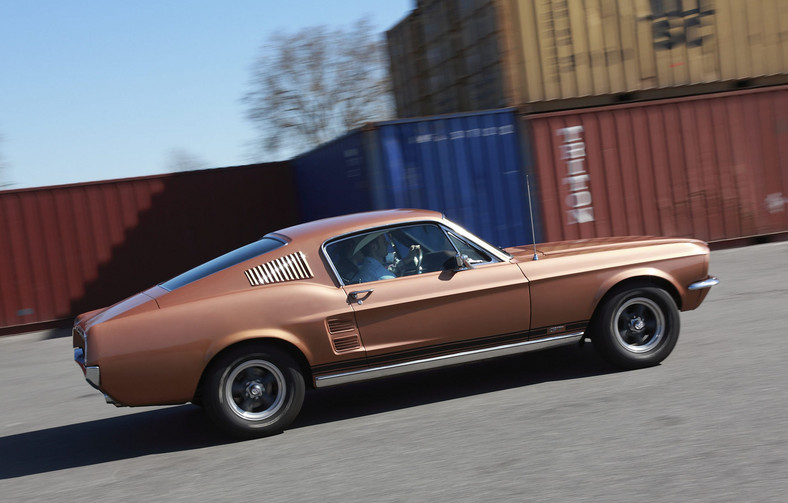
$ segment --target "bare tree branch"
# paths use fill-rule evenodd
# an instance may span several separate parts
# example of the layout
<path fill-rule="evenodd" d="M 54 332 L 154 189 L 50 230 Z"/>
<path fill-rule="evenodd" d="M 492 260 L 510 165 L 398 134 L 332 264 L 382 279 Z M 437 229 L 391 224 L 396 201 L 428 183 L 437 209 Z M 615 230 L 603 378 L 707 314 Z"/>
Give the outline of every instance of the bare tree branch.
<path fill-rule="evenodd" d="M 247 117 L 254 122 L 261 132 L 261 144 L 270 154 L 285 149 L 303 151 L 322 143 L 366 122 L 390 118 L 393 113 L 393 102 L 391 97 L 386 55 L 382 39 L 374 31 L 368 20 L 361 19 L 348 29 L 330 29 L 324 26 L 309 28 L 290 34 L 278 33 L 269 37 L 253 67 L 252 90 L 243 98 L 247 108 Z"/>
<path fill-rule="evenodd" d="M 177 172 L 191 171 L 195 170 L 204 169 L 208 167 L 207 163 L 197 156 L 190 152 L 184 149 L 179 149 L 178 148 L 169 150 L 167 158 L 167 171 L 174 173 Z"/>
<path fill-rule="evenodd" d="M 7 188 L 15 184 L 5 181 L 4 178 L 5 178 L 4 174 L 6 166 L 5 167 L 4 160 L 2 155 L 2 151 L 0 151 L 0 190 Z M 2 145 L 3 139 L 2 133 L 0 136 L 0 146 Z"/>

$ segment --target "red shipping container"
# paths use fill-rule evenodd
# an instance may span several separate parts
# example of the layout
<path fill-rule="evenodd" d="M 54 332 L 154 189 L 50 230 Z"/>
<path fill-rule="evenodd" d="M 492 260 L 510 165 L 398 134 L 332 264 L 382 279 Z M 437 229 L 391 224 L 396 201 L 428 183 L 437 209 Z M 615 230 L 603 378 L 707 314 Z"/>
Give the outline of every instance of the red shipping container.
<path fill-rule="evenodd" d="M 260 238 L 264 233 L 295 224 L 298 220 L 294 181 L 289 163 L 272 163 L 117 180 L 0 192 L 0 329 L 66 319 L 79 313 L 109 305 L 232 249 Z"/>
<path fill-rule="evenodd" d="M 691 237 L 709 241 L 717 241 L 788 231 L 788 85 L 716 94 L 544 114 L 523 116 L 526 131 L 530 131 L 546 241 L 607 236 L 652 235 Z"/>

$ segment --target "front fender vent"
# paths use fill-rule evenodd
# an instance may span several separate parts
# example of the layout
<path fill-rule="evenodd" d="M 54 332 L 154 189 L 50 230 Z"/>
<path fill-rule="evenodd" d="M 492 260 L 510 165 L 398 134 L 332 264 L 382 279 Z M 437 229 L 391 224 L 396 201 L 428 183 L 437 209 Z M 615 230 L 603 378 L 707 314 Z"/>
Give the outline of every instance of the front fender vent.
<path fill-rule="evenodd" d="M 298 252 L 287 255 L 244 271 L 247 278 L 252 286 L 259 286 L 267 284 L 278 283 L 302 279 L 308 279 L 314 277 L 303 252 Z"/>

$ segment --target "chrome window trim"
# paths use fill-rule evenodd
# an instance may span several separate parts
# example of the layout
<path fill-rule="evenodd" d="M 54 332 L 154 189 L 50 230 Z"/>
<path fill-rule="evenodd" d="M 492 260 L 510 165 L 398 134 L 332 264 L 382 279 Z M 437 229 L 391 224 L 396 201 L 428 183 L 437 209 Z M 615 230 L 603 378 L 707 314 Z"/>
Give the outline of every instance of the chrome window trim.
<path fill-rule="evenodd" d="M 488 254 L 486 250 L 477 246 L 475 242 L 461 236 L 452 229 L 447 228 L 446 226 L 445 231 L 455 249 L 458 254 L 462 254 L 463 253 L 459 250 L 453 240 L 463 241 L 465 245 L 472 249 L 476 248 L 477 253 L 481 252 L 490 256 L 491 261 L 483 260 L 476 262 L 471 262 L 475 266 L 501 262 L 500 258 Z"/>
<path fill-rule="evenodd" d="M 500 249 L 488 243 L 484 240 L 473 234 L 464 228 L 455 223 L 445 219 L 442 224 L 453 231 L 460 236 L 478 246 L 503 262 L 509 262 L 512 258 L 512 256 Z"/>
<path fill-rule="evenodd" d="M 284 236 L 275 232 L 271 233 L 269 233 L 264 235 L 261 239 L 263 238 L 267 238 L 275 240 L 280 242 L 284 245 L 282 246 L 286 246 L 288 245 L 290 241 Z"/>
<path fill-rule="evenodd" d="M 466 230 L 462 227 L 444 218 L 443 220 L 415 220 L 382 225 L 367 228 L 333 236 L 323 241 L 320 248 L 323 256 L 330 267 L 330 271 L 333 275 L 340 287 L 348 286 L 343 281 L 326 249 L 328 245 L 362 234 L 372 232 L 409 226 L 428 225 L 436 225 L 446 234 L 447 230 L 487 252 L 494 258 L 501 262 L 508 262 L 512 259 L 510 255 L 489 244 Z M 448 236 L 446 237 L 454 248 L 455 252 L 459 253 L 454 244 Z M 488 262 L 480 265 L 495 263 L 497 262 Z"/>

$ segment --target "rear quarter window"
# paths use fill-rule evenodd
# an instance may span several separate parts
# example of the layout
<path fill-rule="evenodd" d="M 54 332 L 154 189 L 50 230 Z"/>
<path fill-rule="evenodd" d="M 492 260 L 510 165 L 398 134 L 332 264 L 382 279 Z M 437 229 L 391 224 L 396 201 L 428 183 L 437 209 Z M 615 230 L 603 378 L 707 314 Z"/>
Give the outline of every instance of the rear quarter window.
<path fill-rule="evenodd" d="M 255 257 L 269 252 L 284 246 L 285 243 L 276 239 L 265 237 L 259 240 L 232 251 L 198 266 L 167 281 L 160 284 L 162 288 L 171 291 L 230 267 Z"/>

